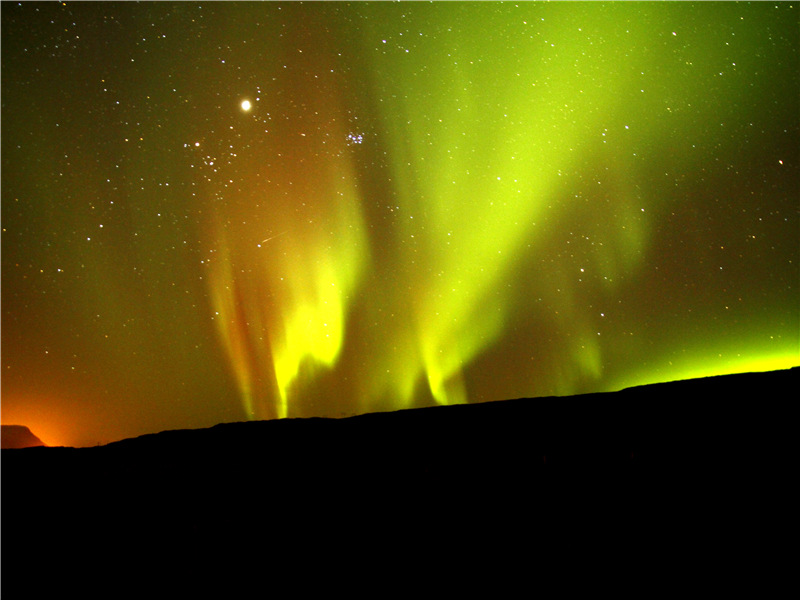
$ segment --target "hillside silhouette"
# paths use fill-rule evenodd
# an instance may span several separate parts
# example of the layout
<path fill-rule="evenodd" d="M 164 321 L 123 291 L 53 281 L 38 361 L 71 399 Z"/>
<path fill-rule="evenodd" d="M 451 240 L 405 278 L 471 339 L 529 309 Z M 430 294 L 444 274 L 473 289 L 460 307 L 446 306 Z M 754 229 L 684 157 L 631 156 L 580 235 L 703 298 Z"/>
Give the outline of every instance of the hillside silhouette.
<path fill-rule="evenodd" d="M 279 565 L 282 573 L 302 577 L 305 568 L 343 568 L 339 561 L 387 560 L 408 543 L 424 554 L 438 544 L 445 560 L 451 552 L 504 552 L 516 544 L 562 543 L 595 527 L 614 529 L 629 544 L 625 560 L 641 560 L 640 545 L 702 525 L 703 537 L 716 543 L 760 535 L 751 518 L 767 524 L 780 513 L 765 508 L 765 499 L 780 496 L 789 444 L 789 401 L 797 387 L 800 368 L 768 373 L 742 374 L 644 386 L 613 393 L 511 400 L 370 414 L 341 419 L 312 418 L 222 424 L 207 429 L 167 431 L 91 448 L 29 448 L 2 452 L 3 586 L 17 586 L 43 570 L 74 582 L 90 566 L 96 577 L 118 577 L 155 556 L 187 570 L 225 552 L 251 547 L 263 564 Z M 345 547 L 356 543 L 358 559 Z"/>
<path fill-rule="evenodd" d="M 33 434 L 27 426 L 21 425 L 2 425 L 0 428 L 0 448 L 5 449 L 17 449 L 41 446 L 46 446 L 37 436 Z"/>

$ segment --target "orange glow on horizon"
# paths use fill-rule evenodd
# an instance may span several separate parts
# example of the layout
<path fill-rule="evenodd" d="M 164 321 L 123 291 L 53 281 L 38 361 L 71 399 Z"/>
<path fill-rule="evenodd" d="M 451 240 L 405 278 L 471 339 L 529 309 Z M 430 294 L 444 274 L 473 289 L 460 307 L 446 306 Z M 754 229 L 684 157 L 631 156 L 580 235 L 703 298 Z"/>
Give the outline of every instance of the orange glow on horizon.
<path fill-rule="evenodd" d="M 32 408 L 28 411 L 24 407 L 16 406 L 8 409 L 4 404 L 0 406 L 0 424 L 5 425 L 21 425 L 26 427 L 47 446 L 53 447 L 62 446 L 74 446 L 78 445 L 78 440 L 66 423 L 58 420 L 59 415 L 52 413 L 45 413 L 39 408 Z M 29 402 L 30 406 L 41 406 L 34 402 Z"/>

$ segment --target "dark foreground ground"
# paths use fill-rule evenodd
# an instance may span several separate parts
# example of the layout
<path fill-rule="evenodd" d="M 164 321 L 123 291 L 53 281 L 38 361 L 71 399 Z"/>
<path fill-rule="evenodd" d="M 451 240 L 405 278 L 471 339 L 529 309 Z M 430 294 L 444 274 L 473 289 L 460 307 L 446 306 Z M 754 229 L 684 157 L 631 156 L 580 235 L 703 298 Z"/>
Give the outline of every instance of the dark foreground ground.
<path fill-rule="evenodd" d="M 657 590 L 677 592 L 768 591 L 788 564 L 790 491 L 796 478 L 793 410 L 800 369 L 737 375 L 641 387 L 615 393 L 559 398 L 526 399 L 365 415 L 346 419 L 306 419 L 226 424 L 207 429 L 164 432 L 93 448 L 34 448 L 2 451 L 2 598 L 63 596 L 90 597 L 242 597 L 259 596 L 288 597 L 365 592 L 375 598 L 411 591 L 418 595 L 503 597 L 542 590 L 542 578 L 557 574 L 563 591 L 587 586 L 601 592 L 644 594 Z"/>

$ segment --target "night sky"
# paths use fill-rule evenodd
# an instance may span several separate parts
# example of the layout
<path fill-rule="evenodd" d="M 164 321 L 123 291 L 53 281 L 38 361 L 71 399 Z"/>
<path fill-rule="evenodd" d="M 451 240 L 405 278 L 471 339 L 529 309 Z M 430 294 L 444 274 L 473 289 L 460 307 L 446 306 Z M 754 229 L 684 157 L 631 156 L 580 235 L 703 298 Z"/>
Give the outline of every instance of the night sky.
<path fill-rule="evenodd" d="M 791 3 L 251 3 L 30 3 L 2 2 L 2 422 L 28 425 L 45 443 L 84 446 L 159 431 L 250 419 L 348 415 L 421 406 L 614 390 L 651 382 L 800 365 L 799 261 L 800 135 L 800 7 Z"/>

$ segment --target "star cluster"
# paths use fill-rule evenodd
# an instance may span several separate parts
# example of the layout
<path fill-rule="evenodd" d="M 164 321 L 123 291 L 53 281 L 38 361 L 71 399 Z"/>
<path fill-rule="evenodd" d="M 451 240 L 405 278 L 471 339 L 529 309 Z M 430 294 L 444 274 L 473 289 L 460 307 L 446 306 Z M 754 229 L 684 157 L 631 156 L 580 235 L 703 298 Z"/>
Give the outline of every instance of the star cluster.
<path fill-rule="evenodd" d="M 800 365 L 798 285 L 799 11 L 794 3 L 177 3 L 2 3 L 2 422 L 25 423 L 47 443 L 87 445 L 150 432 L 253 418 L 339 416 L 417 406 L 611 390 L 647 382 Z"/>

